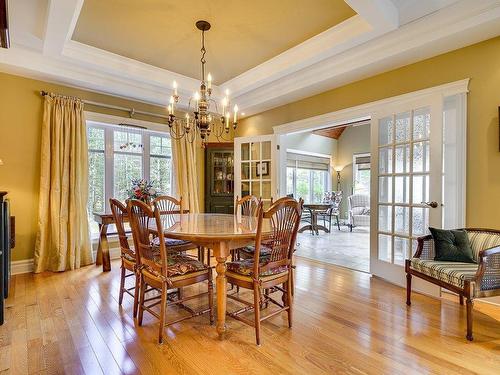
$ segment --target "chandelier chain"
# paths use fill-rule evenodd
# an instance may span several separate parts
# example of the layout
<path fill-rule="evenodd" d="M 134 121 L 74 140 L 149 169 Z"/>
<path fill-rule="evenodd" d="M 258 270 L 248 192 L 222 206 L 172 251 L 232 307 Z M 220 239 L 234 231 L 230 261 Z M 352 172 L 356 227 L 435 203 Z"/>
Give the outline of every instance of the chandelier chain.
<path fill-rule="evenodd" d="M 205 80 L 205 65 L 206 61 L 205 56 L 206 52 L 205 45 L 205 40 L 204 36 L 205 32 L 203 29 L 202 34 L 202 47 L 200 51 L 201 51 L 201 60 L 200 58 L 202 72 L 201 73 L 201 79 L 203 83 Z"/>

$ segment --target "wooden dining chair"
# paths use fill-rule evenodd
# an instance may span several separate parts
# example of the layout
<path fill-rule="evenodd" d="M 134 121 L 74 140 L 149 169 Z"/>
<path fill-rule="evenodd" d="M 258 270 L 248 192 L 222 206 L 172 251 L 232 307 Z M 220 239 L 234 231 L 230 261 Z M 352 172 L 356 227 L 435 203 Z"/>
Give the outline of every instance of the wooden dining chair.
<path fill-rule="evenodd" d="M 128 208 L 133 235 L 136 240 L 140 266 L 140 293 L 138 309 L 138 325 L 142 325 L 144 311 L 148 312 L 160 320 L 158 340 L 162 344 L 164 327 L 209 312 L 210 324 L 214 322 L 213 305 L 213 293 L 212 270 L 201 262 L 177 252 L 171 252 L 164 239 L 161 215 L 158 207 L 154 210 L 148 205 L 135 199 L 128 202 Z M 198 283 L 207 281 L 207 292 L 200 293 L 171 301 L 167 299 L 169 289 L 177 289 Z M 178 305 L 188 311 L 190 315 L 165 323 L 167 306 Z M 208 294 L 208 308 L 194 310 L 185 305 L 185 302 Z M 158 249 L 151 243 L 152 237 L 152 227 L 155 228 L 155 233 L 159 239 L 159 253 L 154 250 Z M 159 294 L 146 298 L 146 293 L 156 290 Z M 156 312 L 153 307 L 160 305 L 160 313 Z"/>
<path fill-rule="evenodd" d="M 185 210 L 183 205 L 182 198 L 177 199 L 173 197 L 165 195 L 156 197 L 151 203 L 151 207 L 157 207 L 162 218 L 169 215 L 181 214 L 185 214 L 189 213 L 189 210 Z M 203 262 L 204 260 L 204 252 L 202 248 L 188 241 L 174 239 L 165 237 L 166 244 L 172 253 L 177 252 L 186 254 L 188 250 L 198 249 L 197 259 Z M 158 245 L 159 238 L 157 236 L 153 241 L 154 245 Z"/>
<path fill-rule="evenodd" d="M 237 195 L 235 202 L 235 215 L 238 215 L 239 213 L 244 216 L 250 216 L 255 217 L 258 212 L 258 208 L 261 200 L 255 196 L 251 195 L 247 195 L 239 199 Z"/>
<path fill-rule="evenodd" d="M 292 257 L 298 230 L 303 203 L 302 199 L 298 202 L 290 198 L 282 198 L 275 202 L 266 212 L 261 202 L 259 206 L 254 258 L 228 262 L 226 274 L 227 281 L 242 288 L 253 290 L 253 303 L 245 300 L 236 295 L 229 294 L 226 296 L 246 306 L 234 312 L 227 313 L 229 316 L 255 327 L 256 343 L 260 346 L 260 330 L 261 322 L 284 311 L 288 313 L 288 325 L 292 327 Z M 269 220 L 272 228 L 272 233 L 269 239 L 268 245 L 270 249 L 269 257 L 262 258 L 260 253 L 262 246 L 263 233 L 262 232 L 264 220 Z M 266 307 L 270 303 L 276 304 L 280 308 L 265 316 L 261 316 L 261 309 Z M 283 292 L 281 302 L 273 298 L 273 294 L 264 294 L 263 291 L 271 290 Z M 254 321 L 241 316 L 243 312 L 254 311 Z"/>
<path fill-rule="evenodd" d="M 110 198 L 110 205 L 116 227 L 120 245 L 121 271 L 119 298 L 119 305 L 122 305 L 124 293 L 126 293 L 133 297 L 134 301 L 133 306 L 133 313 L 134 319 L 137 315 L 139 290 L 139 281 L 140 279 L 137 264 L 137 255 L 135 251 L 130 248 L 127 235 L 124 226 L 125 218 L 128 214 L 127 207 L 116 199 Z M 135 278 L 133 286 L 128 288 L 125 286 L 126 278 L 133 277 Z M 128 270 L 131 273 L 127 273 Z"/>

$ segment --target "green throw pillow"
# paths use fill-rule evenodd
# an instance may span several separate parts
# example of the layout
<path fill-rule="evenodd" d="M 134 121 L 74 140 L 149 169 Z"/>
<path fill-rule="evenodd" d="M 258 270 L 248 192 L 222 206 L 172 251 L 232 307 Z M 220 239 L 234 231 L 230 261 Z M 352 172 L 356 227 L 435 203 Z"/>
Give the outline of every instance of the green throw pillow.
<path fill-rule="evenodd" d="M 473 254 L 466 231 L 464 230 L 446 230 L 433 228 L 429 228 L 430 231 L 434 240 L 436 254 L 434 260 L 439 261 L 446 261 L 457 262 L 474 263 Z"/>

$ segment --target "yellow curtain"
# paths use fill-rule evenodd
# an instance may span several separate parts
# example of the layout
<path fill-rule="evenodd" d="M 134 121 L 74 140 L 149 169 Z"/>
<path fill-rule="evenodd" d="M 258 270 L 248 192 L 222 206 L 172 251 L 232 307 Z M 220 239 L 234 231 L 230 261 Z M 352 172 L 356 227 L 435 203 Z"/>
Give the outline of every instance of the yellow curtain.
<path fill-rule="evenodd" d="M 82 101 L 78 99 L 65 97 L 50 94 L 44 96 L 44 107 L 41 142 L 41 164 L 40 195 L 38 219 L 38 230 L 35 251 L 35 272 L 72 270 L 93 262 L 89 233 L 87 210 L 88 182 L 88 160 L 86 131 Z"/>
<path fill-rule="evenodd" d="M 174 174 L 174 194 L 178 197 L 182 197 L 183 205 L 185 209 L 189 209 L 191 213 L 199 213 L 198 186 L 198 172 L 196 154 L 196 148 L 197 146 L 195 142 L 191 143 L 184 137 L 178 140 L 172 139 Z"/>

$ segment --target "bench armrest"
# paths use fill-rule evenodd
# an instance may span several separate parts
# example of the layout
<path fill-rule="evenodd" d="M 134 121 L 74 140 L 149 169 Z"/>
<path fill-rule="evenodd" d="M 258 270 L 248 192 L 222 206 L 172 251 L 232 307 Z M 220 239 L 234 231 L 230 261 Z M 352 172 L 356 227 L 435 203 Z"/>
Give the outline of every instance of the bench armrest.
<path fill-rule="evenodd" d="M 478 287 L 478 294 L 485 296 L 500 295 L 500 246 L 490 248 L 480 251 L 479 256 L 479 266 L 475 278 L 476 283 Z"/>
<path fill-rule="evenodd" d="M 432 259 L 434 258 L 433 249 L 433 240 L 431 235 L 427 235 L 422 237 L 417 238 L 417 248 L 413 257 L 414 258 Z"/>

